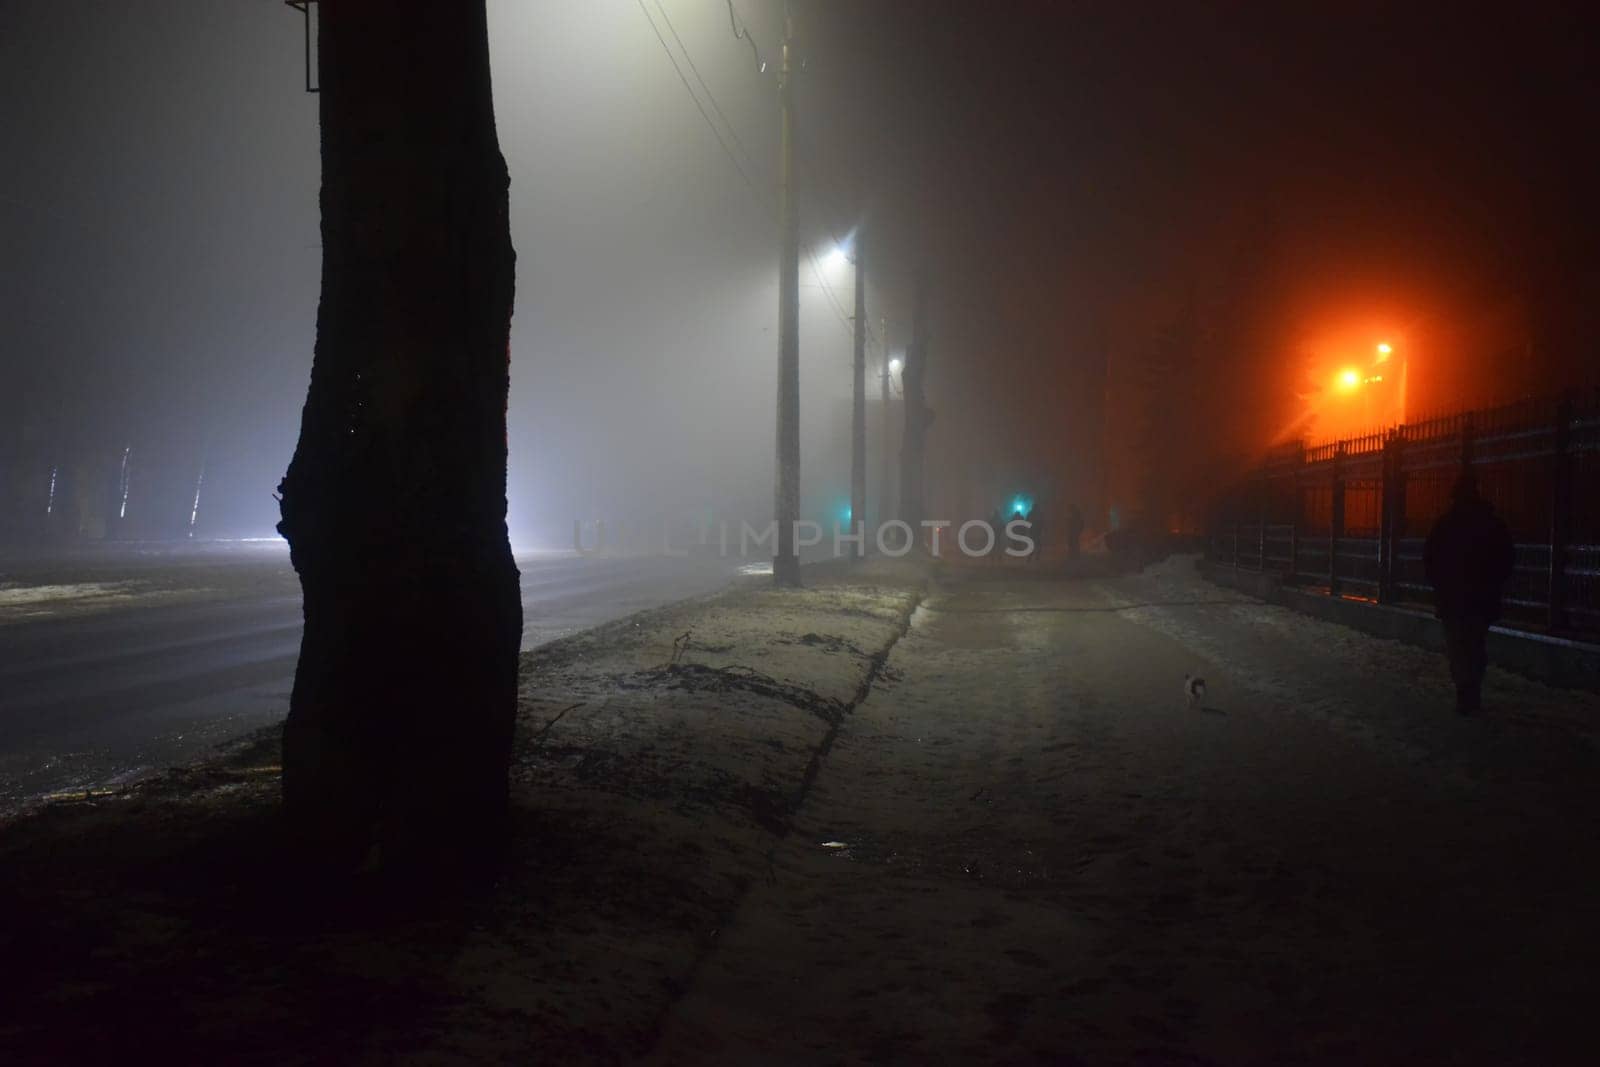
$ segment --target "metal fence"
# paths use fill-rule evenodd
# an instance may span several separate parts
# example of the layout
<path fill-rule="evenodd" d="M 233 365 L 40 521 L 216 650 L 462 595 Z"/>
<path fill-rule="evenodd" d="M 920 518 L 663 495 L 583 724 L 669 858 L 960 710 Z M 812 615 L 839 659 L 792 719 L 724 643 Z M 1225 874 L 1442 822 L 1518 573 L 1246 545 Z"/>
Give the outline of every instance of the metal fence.
<path fill-rule="evenodd" d="M 1297 445 L 1274 452 L 1258 471 L 1218 499 L 1208 531 L 1208 554 L 1216 564 L 1282 574 L 1287 581 L 1336 596 L 1418 606 L 1431 606 L 1432 594 L 1423 571 L 1422 552 L 1427 532 L 1448 506 L 1451 488 L 1464 469 L 1474 471 L 1482 492 L 1510 527 L 1516 544 L 1516 566 L 1505 592 L 1505 625 L 1590 640 L 1600 635 L 1600 392 L 1517 404 L 1437 418 L 1313 448 Z"/>

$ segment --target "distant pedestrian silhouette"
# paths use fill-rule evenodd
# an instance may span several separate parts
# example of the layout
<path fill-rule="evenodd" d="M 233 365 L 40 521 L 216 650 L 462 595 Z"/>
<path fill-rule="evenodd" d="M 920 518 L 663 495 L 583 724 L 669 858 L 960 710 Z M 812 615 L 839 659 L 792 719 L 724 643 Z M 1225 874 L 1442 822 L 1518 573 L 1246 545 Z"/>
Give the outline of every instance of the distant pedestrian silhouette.
<path fill-rule="evenodd" d="M 1076 504 L 1072 504 L 1069 510 L 1067 522 L 1067 548 L 1069 559 L 1077 559 L 1080 553 L 1081 541 L 1085 526 L 1085 521 L 1082 509 Z"/>
<path fill-rule="evenodd" d="M 1508 528 L 1479 492 L 1474 478 L 1469 472 L 1459 479 L 1452 492 L 1452 506 L 1435 524 L 1425 543 L 1424 560 L 1427 577 L 1435 592 L 1435 613 L 1443 624 L 1450 667 L 1457 694 L 1457 711 L 1468 715 L 1480 710 L 1482 682 L 1487 663 L 1486 646 L 1488 628 L 1500 615 L 1502 589 L 1514 566 L 1514 547 Z"/>

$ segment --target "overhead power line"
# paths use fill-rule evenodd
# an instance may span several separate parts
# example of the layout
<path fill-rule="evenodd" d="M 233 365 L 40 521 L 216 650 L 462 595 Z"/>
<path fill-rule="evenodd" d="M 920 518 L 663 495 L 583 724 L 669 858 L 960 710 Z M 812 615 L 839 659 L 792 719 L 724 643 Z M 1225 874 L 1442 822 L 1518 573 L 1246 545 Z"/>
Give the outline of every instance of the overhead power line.
<path fill-rule="evenodd" d="M 761 59 L 760 52 L 753 37 L 737 16 L 733 4 L 733 0 L 727 0 L 727 8 L 731 27 L 736 39 L 745 40 L 749 45 L 757 66 L 758 73 L 766 73 L 767 63 Z"/>
<path fill-rule="evenodd" d="M 732 141 L 752 170 L 757 169 L 754 159 L 739 136 L 735 126 L 720 107 L 714 94 L 701 74 L 690 53 L 676 29 L 660 0 L 654 0 L 656 7 L 678 47 L 681 51 L 690 69 L 714 112 L 722 121 Z"/>
<path fill-rule="evenodd" d="M 653 0 L 660 16 L 700 89 L 698 94 L 674 52 L 643 1 L 635 0 L 686 91 L 723 151 L 752 192 L 769 209 L 772 205 L 772 190 L 751 176 L 751 171 L 760 168 L 740 137 L 735 126 L 721 107 L 660 0 Z M 826 280 L 814 248 L 807 246 L 806 255 L 818 284 L 835 316 L 849 335 L 853 330 L 853 323 L 841 300 Z M 753 38 L 739 20 L 732 4 L 732 0 L 728 0 L 729 17 L 736 38 L 748 41 L 762 73 L 766 69 Z M 840 244 L 836 235 L 829 231 L 829 239 Z M 868 332 L 871 339 L 874 332 L 869 322 Z"/>
<path fill-rule="evenodd" d="M 715 137 L 720 147 L 752 192 L 762 201 L 763 207 L 770 207 L 766 197 L 730 147 L 727 140 L 695 92 L 677 59 L 651 16 L 643 0 L 636 0 L 639 9 L 651 28 L 683 86 L 697 109 Z"/>
<path fill-rule="evenodd" d="M 845 311 L 841 302 L 828 284 L 823 273 L 814 248 L 809 245 L 806 250 L 806 255 L 819 286 L 823 291 L 825 298 L 835 314 L 843 324 L 848 333 L 852 329 L 850 317 Z"/>

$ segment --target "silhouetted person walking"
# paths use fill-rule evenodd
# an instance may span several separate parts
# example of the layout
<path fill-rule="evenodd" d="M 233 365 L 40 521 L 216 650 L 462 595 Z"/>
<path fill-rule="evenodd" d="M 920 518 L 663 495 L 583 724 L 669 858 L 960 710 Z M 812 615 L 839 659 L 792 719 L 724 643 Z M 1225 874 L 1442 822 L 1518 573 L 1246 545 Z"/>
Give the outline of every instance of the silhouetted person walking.
<path fill-rule="evenodd" d="M 1481 686 L 1487 663 L 1486 648 L 1487 630 L 1500 614 L 1502 589 L 1514 566 L 1514 547 L 1508 528 L 1481 494 L 1471 473 L 1463 475 L 1453 489 L 1451 507 L 1435 524 L 1427 539 L 1424 552 L 1425 570 L 1435 593 L 1435 611 L 1445 630 L 1448 659 L 1457 693 L 1457 711 L 1464 715 L 1480 710 Z"/>
<path fill-rule="evenodd" d="M 1069 510 L 1067 525 L 1067 549 L 1069 559 L 1076 560 L 1080 556 L 1081 540 L 1085 526 L 1085 521 L 1082 509 L 1076 504 L 1072 504 Z"/>

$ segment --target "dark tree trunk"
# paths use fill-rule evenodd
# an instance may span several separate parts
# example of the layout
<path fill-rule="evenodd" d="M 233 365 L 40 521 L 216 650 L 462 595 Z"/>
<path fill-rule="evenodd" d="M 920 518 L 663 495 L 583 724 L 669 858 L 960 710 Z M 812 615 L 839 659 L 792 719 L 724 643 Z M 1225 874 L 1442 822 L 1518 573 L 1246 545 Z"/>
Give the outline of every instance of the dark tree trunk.
<path fill-rule="evenodd" d="M 281 522 L 304 593 L 305 629 L 284 737 L 284 801 L 292 832 L 307 845 L 346 860 L 378 843 L 385 857 L 427 862 L 493 845 L 503 832 L 522 620 L 518 578 L 505 527 L 506 417 L 514 262 L 508 227 L 508 176 L 495 133 L 484 0 L 336 0 L 319 4 L 323 270 L 314 363 L 297 449 L 281 486 Z"/>
<path fill-rule="evenodd" d="M 927 346 L 925 312 L 925 284 L 919 279 L 916 284 L 913 307 L 912 337 L 906 352 L 902 375 L 904 397 L 900 500 L 900 518 L 912 526 L 914 532 L 920 536 L 919 524 L 925 517 L 924 485 L 925 445 L 927 431 L 933 420 L 933 412 L 926 406 L 924 385 L 926 369 Z"/>

